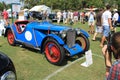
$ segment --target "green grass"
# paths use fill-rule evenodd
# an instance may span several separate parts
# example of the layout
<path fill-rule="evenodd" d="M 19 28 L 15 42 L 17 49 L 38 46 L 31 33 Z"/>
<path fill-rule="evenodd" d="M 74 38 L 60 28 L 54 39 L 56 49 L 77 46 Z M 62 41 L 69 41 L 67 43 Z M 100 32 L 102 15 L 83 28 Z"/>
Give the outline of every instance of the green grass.
<path fill-rule="evenodd" d="M 1 37 L 0 38 L 0 51 L 4 52 L 6 54 L 11 58 L 14 63 L 16 69 L 17 75 L 18 80 L 42 80 L 49 75 L 53 73 L 59 69 L 60 69 L 68 64 L 69 64 L 75 60 L 76 60 L 75 57 L 71 58 L 69 58 L 67 64 L 66 64 L 63 66 L 56 66 L 51 64 L 46 60 L 45 56 L 38 51 L 30 49 L 24 48 L 19 47 L 21 46 L 10 46 L 7 41 L 7 38 L 4 38 L 3 36 Z M 103 58 L 93 55 L 93 64 L 87 68 L 85 67 L 81 67 L 83 66 L 79 65 L 85 61 L 85 59 L 81 60 L 66 68 L 62 71 L 58 73 L 54 76 L 49 79 L 50 80 L 104 80 L 105 67 L 104 62 L 104 58 Z M 102 56 L 101 49 L 99 46 L 100 42 L 101 41 L 91 41 L 91 39 L 93 35 L 90 35 L 90 48 L 92 51 L 92 53 L 97 55 Z M 83 29 L 87 31 L 88 31 L 88 27 L 87 23 L 85 24 L 84 24 L 79 23 L 75 24 L 71 27 L 78 27 Z M 119 27 L 118 26 L 117 30 L 120 31 Z M 97 37 L 100 38 L 100 36 Z M 62 23 L 61 25 L 63 25 Z"/>

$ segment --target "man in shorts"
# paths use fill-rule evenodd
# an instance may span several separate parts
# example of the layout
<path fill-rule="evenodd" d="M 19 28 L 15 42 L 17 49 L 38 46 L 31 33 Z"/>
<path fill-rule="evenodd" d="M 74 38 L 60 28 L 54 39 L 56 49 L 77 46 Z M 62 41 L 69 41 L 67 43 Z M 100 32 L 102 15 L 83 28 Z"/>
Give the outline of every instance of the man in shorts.
<path fill-rule="evenodd" d="M 92 39 L 94 42 L 96 39 L 96 37 L 98 33 L 102 34 L 103 30 L 101 19 L 103 11 L 103 9 L 99 9 L 99 11 L 96 16 L 96 29 L 94 35 Z"/>
<path fill-rule="evenodd" d="M 105 40 L 107 40 L 107 38 L 109 35 L 110 29 L 114 28 L 112 26 L 111 19 L 112 15 L 110 11 L 110 5 L 108 5 L 107 4 L 106 9 L 103 13 L 102 16 L 102 20 L 103 32 L 102 41 L 101 39 L 100 47 L 103 47 Z"/>

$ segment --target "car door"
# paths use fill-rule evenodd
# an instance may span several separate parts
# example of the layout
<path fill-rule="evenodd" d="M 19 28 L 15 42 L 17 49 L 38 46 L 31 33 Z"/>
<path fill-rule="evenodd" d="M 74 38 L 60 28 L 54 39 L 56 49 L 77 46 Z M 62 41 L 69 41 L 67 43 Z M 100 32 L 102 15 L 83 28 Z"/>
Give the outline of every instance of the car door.
<path fill-rule="evenodd" d="M 33 31 L 34 32 L 32 28 L 27 25 L 27 24 L 20 23 L 18 24 L 14 24 L 14 26 L 12 26 L 15 37 L 16 41 L 23 43 L 27 45 L 33 46 L 36 47 L 37 46 L 35 40 L 34 35 Z"/>

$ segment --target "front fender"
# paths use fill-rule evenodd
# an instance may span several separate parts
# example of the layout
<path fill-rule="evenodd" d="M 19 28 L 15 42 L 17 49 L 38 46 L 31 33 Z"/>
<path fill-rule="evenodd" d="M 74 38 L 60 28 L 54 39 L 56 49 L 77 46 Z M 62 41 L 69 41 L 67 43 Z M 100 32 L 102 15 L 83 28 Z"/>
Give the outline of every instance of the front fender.
<path fill-rule="evenodd" d="M 88 39 L 89 35 L 85 30 L 84 30 L 80 29 L 80 32 L 86 36 Z"/>
<path fill-rule="evenodd" d="M 73 55 L 79 54 L 83 52 L 83 48 L 78 44 L 76 44 L 72 47 L 68 47 L 67 45 L 62 46 L 70 53 L 70 56 L 75 56 Z"/>
<path fill-rule="evenodd" d="M 12 28 L 9 26 L 7 26 L 5 32 L 4 37 L 8 36 L 7 35 L 7 31 Z"/>
<path fill-rule="evenodd" d="M 52 37 L 61 45 L 65 44 L 64 43 L 64 41 L 62 40 L 63 39 L 58 36 L 54 34 L 49 34 L 48 36 Z"/>

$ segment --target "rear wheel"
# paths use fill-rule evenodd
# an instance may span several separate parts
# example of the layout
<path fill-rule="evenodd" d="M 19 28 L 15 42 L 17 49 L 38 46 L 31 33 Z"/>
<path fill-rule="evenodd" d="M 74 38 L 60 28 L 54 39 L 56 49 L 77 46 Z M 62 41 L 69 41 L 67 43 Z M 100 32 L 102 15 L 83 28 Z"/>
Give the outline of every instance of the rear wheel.
<path fill-rule="evenodd" d="M 58 42 L 53 39 L 47 39 L 44 45 L 44 50 L 46 59 L 51 63 L 55 65 L 61 65 L 62 61 L 63 62 L 65 55 L 63 47 L 62 47 L 57 43 Z"/>
<path fill-rule="evenodd" d="M 9 29 L 7 32 L 7 39 L 9 44 L 11 45 L 15 45 L 15 40 L 13 32 Z"/>
<path fill-rule="evenodd" d="M 77 43 L 83 48 L 83 52 L 88 51 L 89 50 L 90 44 L 89 39 L 84 36 L 85 35 L 81 35 L 76 38 L 76 43 Z"/>

